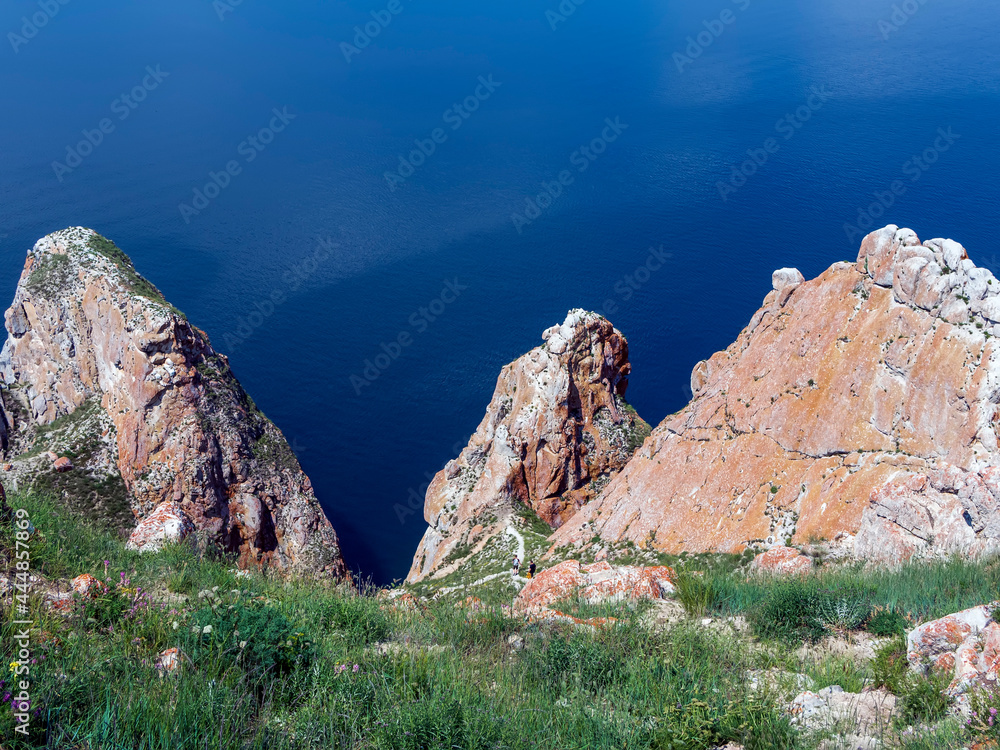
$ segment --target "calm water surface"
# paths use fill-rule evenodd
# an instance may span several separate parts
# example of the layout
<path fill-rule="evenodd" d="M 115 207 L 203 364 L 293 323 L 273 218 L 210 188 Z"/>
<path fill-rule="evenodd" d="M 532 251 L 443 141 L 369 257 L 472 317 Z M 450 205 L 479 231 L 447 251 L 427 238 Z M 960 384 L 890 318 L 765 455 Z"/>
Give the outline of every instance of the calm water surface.
<path fill-rule="evenodd" d="M 630 339 L 634 369 L 629 395 L 639 412 L 654 423 L 684 405 L 692 364 L 731 342 L 767 293 L 772 269 L 791 264 L 813 277 L 835 261 L 854 258 L 867 205 L 905 187 L 875 224 L 911 225 L 923 237 L 950 236 L 965 244 L 974 260 L 1000 272 L 996 234 L 1000 164 L 996 138 L 1000 101 L 1000 6 L 990 0 L 912 0 L 909 15 L 887 0 L 586 1 L 564 16 L 555 0 L 314 2 L 176 0 L 144 3 L 71 0 L 51 16 L 33 1 L 9 0 L 0 9 L 0 197 L 0 297 L 10 299 L 27 249 L 40 236 L 68 225 L 90 226 L 119 242 L 143 272 L 227 354 L 245 386 L 290 439 L 341 537 L 351 566 L 382 583 L 404 575 L 424 526 L 421 514 L 397 513 L 477 427 L 501 366 L 540 342 L 540 332 L 577 306 L 604 311 Z"/>

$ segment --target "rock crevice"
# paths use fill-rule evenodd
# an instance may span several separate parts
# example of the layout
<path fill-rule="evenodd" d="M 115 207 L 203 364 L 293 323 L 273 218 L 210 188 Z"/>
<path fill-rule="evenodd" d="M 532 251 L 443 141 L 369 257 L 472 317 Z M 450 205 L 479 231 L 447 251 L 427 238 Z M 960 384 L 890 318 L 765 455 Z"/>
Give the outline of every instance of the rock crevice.
<path fill-rule="evenodd" d="M 459 565 L 461 557 L 472 554 L 491 538 L 504 532 L 510 512 L 518 506 L 529 509 L 553 529 L 566 522 L 578 509 L 590 501 L 631 456 L 650 430 L 624 399 L 630 370 L 627 340 L 602 315 L 573 309 L 562 323 L 543 332 L 544 343 L 503 368 L 486 414 L 462 453 L 433 478 L 425 497 L 425 517 L 429 525 L 416 554 L 408 579 L 412 583 L 432 575 L 443 575 Z"/>
<path fill-rule="evenodd" d="M 691 378 L 692 402 L 657 426 L 651 437 L 594 502 L 589 503 L 553 533 L 555 546 L 586 547 L 597 534 L 601 544 L 627 541 L 665 551 L 738 551 L 749 545 L 766 546 L 856 534 L 856 554 L 890 561 L 955 552 L 981 554 L 996 551 L 991 467 L 1000 464 L 996 434 L 1000 360 L 996 344 L 1000 331 L 1000 285 L 988 270 L 976 267 L 961 244 L 943 238 L 921 243 L 914 232 L 891 225 L 864 238 L 857 261 L 836 263 L 818 277 L 807 281 L 794 269 L 778 269 L 762 307 L 729 348 L 694 366 Z"/>
<path fill-rule="evenodd" d="M 280 431 L 260 412 L 232 374 L 226 358 L 213 349 L 207 337 L 164 299 L 156 288 L 137 273 L 128 257 L 112 243 L 89 229 L 72 228 L 42 238 L 29 253 L 13 302 L 5 316 L 8 338 L 0 355 L 0 374 L 6 387 L 5 402 L 19 404 L 24 431 L 32 432 L 71 419 L 87 403 L 97 403 L 110 425 L 89 440 L 105 443 L 128 493 L 128 501 L 138 524 L 129 543 L 136 549 L 151 549 L 196 530 L 210 542 L 238 554 L 241 565 L 267 565 L 283 570 L 340 577 L 347 575 L 336 534 L 321 509 L 309 481 Z"/>

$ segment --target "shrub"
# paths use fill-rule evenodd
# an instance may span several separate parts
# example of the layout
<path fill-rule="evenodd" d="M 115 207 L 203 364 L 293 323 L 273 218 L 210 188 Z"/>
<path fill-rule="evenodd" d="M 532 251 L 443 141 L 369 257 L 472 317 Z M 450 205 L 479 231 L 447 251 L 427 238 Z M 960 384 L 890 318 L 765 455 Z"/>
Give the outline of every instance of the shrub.
<path fill-rule="evenodd" d="M 687 571 L 679 571 L 676 588 L 678 598 L 688 615 L 695 617 L 701 617 L 715 604 L 717 595 L 712 578 Z"/>
<path fill-rule="evenodd" d="M 1000 708 L 1000 687 L 993 683 L 987 687 L 981 687 L 971 693 L 970 708 L 970 714 L 968 726 L 974 735 L 977 741 L 984 743 L 991 741 L 995 743 L 1000 742 L 1000 717 L 997 712 Z"/>
<path fill-rule="evenodd" d="M 720 716 L 706 701 L 694 700 L 686 705 L 678 704 L 667 706 L 660 729 L 652 742 L 652 750 L 707 750 L 726 743 L 732 729 L 730 725 L 735 721 L 736 717 L 728 715 Z"/>
<path fill-rule="evenodd" d="M 907 657 L 907 646 L 906 639 L 900 635 L 878 649 L 872 665 L 874 678 L 874 687 L 885 687 L 894 694 L 899 695 L 903 692 L 909 668 Z"/>
<path fill-rule="evenodd" d="M 535 662 L 535 674 L 554 688 L 566 688 L 573 686 L 599 689 L 620 681 L 625 674 L 625 662 L 608 643 L 604 643 L 587 634 L 576 633 L 571 636 L 552 635 Z"/>
<path fill-rule="evenodd" d="M 862 594 L 852 591 L 841 592 L 833 591 L 823 591 L 817 598 L 817 615 L 819 620 L 825 624 L 840 630 L 856 630 L 863 624 L 870 614 L 870 607 Z"/>
<path fill-rule="evenodd" d="M 175 593 L 187 594 L 193 590 L 195 585 L 194 576 L 189 570 L 186 561 L 180 569 L 172 570 L 166 575 L 166 583 L 168 591 Z"/>
<path fill-rule="evenodd" d="M 249 670 L 261 673 L 283 673 L 312 660 L 314 653 L 313 644 L 304 632 L 298 631 L 282 613 L 272 607 L 256 602 L 237 601 L 229 606 L 215 601 L 194 613 L 191 620 L 193 639 L 191 654 L 197 660 L 199 656 L 209 653 L 216 653 L 226 661 L 238 661 Z"/>
<path fill-rule="evenodd" d="M 876 607 L 874 611 L 870 614 L 865 624 L 865 630 L 876 636 L 889 636 L 906 633 L 909 623 L 903 614 L 894 608 Z"/>
<path fill-rule="evenodd" d="M 943 719 L 953 700 L 944 693 L 950 681 L 949 675 L 931 670 L 927 675 L 910 674 L 903 680 L 900 697 L 900 719 L 912 723 L 922 722 L 933 723 Z"/>
<path fill-rule="evenodd" d="M 320 607 L 320 619 L 323 625 L 342 633 L 353 643 L 364 645 L 384 640 L 389 636 L 391 629 L 386 614 L 380 607 L 378 601 L 371 597 L 344 595 L 332 597 L 324 601 Z"/>
<path fill-rule="evenodd" d="M 826 633 L 824 625 L 817 616 L 817 606 L 819 597 L 812 584 L 806 579 L 791 579 L 785 581 L 775 582 L 759 603 L 748 610 L 748 621 L 756 635 L 763 638 L 772 638 L 787 641 L 803 639 L 816 641 Z"/>

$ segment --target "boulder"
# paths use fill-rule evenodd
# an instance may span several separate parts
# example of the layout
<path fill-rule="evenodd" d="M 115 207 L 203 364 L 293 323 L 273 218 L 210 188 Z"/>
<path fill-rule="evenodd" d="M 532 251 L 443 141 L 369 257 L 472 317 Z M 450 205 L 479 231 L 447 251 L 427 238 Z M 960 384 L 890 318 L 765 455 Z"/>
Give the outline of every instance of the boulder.
<path fill-rule="evenodd" d="M 71 584 L 72 591 L 83 598 L 95 598 L 106 590 L 106 586 L 93 576 L 89 574 L 82 574 L 72 579 Z"/>
<path fill-rule="evenodd" d="M 952 678 L 947 692 L 962 705 L 966 704 L 968 691 L 975 686 L 995 685 L 1000 667 L 1000 625 L 992 619 L 992 612 L 1000 605 L 1000 601 L 957 612 L 921 625 L 907 635 L 908 660 L 913 670 L 923 673 L 931 669 L 948 674 Z"/>
<path fill-rule="evenodd" d="M 838 684 L 815 692 L 807 691 L 800 693 L 792 702 L 789 709 L 793 723 L 813 731 L 827 731 L 836 730 L 853 738 L 851 747 L 880 747 L 876 739 L 888 728 L 897 698 L 883 689 L 859 693 L 846 693 Z"/>
<path fill-rule="evenodd" d="M 775 291 L 780 291 L 788 287 L 800 284 L 805 281 L 803 274 L 797 268 L 782 268 L 775 270 L 772 274 L 772 286 Z"/>
<path fill-rule="evenodd" d="M 623 566 L 615 567 L 604 561 L 582 566 L 578 560 L 567 560 L 549 568 L 540 570 L 519 593 L 514 602 L 514 609 L 522 611 L 549 609 L 557 602 L 568 599 L 578 598 L 592 604 L 612 602 L 662 599 L 675 591 L 676 574 L 672 568 L 661 566 L 651 567 Z"/>
<path fill-rule="evenodd" d="M 158 552 L 164 544 L 181 542 L 188 534 L 194 532 L 194 525 L 176 502 L 166 500 L 140 521 L 130 536 L 126 548 L 142 552 Z"/>
<path fill-rule="evenodd" d="M 53 466 L 58 472 L 66 472 L 71 471 L 74 467 L 71 461 L 68 457 L 59 457 L 54 461 Z"/>
<path fill-rule="evenodd" d="M 811 570 L 814 564 L 812 558 L 803 554 L 799 550 L 784 546 L 777 546 L 757 555 L 751 563 L 752 569 L 767 573 L 787 575 L 792 574 L 802 574 Z"/>
<path fill-rule="evenodd" d="M 156 663 L 157 670 L 163 674 L 167 674 L 175 672 L 180 669 L 182 654 L 178 648 L 173 647 L 163 651 L 159 656 Z"/>

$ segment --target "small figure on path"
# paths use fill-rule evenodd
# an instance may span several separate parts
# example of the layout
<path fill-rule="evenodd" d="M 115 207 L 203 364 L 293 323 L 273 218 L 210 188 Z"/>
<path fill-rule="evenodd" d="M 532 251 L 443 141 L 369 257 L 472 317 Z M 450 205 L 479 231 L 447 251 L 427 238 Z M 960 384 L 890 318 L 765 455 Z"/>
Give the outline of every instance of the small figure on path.
<path fill-rule="evenodd" d="M 515 554 L 512 560 L 512 569 L 513 575 L 517 576 L 519 573 L 520 561 L 517 555 Z"/>
<path fill-rule="evenodd" d="M 530 579 L 534 577 L 536 566 L 535 562 L 533 560 L 529 562 L 528 569 L 528 578 Z"/>

